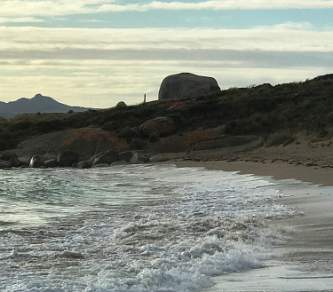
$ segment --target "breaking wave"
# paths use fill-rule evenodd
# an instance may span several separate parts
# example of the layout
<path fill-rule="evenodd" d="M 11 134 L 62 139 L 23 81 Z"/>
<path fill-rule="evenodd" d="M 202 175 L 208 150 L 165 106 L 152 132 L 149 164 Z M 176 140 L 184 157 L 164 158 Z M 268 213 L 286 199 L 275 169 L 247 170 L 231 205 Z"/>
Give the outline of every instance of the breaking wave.
<path fill-rule="evenodd" d="M 179 168 L 169 165 L 155 166 L 119 166 L 107 169 L 77 170 L 17 170 L 18 176 L 14 179 L 15 173 L 0 172 L 0 177 L 6 185 L 0 192 L 0 210 L 11 212 L 11 216 L 2 213 L 0 217 L 0 263 L 2 267 L 0 273 L 0 291 L 88 291 L 143 292 L 200 291 L 214 285 L 214 277 L 225 273 L 236 272 L 262 267 L 270 256 L 272 243 L 282 236 L 266 222 L 293 215 L 293 211 L 280 204 L 278 199 L 283 195 L 272 182 L 254 176 L 218 171 L 210 171 L 200 168 Z M 28 218 L 35 218 L 30 223 Z M 39 183 L 32 183 L 36 179 Z"/>

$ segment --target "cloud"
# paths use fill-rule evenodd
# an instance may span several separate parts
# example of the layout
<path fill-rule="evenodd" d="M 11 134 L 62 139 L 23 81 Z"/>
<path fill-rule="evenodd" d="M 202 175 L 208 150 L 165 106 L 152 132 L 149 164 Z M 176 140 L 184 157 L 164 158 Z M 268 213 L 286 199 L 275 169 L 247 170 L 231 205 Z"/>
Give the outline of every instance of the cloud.
<path fill-rule="evenodd" d="M 17 55 L 18 51 L 22 57 L 29 58 L 29 52 L 32 58 L 38 58 L 39 54 L 45 56 L 49 55 L 55 58 L 58 54 L 60 59 L 66 50 L 68 55 L 75 50 L 75 55 L 81 49 L 83 58 L 103 58 L 114 50 L 117 57 L 121 57 L 119 51 L 131 51 L 133 56 L 137 54 L 142 56 L 142 50 L 154 51 L 181 50 L 224 50 L 242 51 L 246 50 L 304 52 L 333 52 L 333 32 L 329 30 L 321 30 L 307 29 L 305 25 L 290 24 L 267 27 L 258 27 L 246 29 L 224 29 L 202 28 L 193 29 L 179 28 L 174 29 L 154 28 L 131 28 L 125 29 L 105 28 L 101 29 L 83 28 L 47 28 L 25 27 L 0 27 L 0 50 L 3 56 L 8 55 L 8 57 Z M 79 55 L 72 58 L 81 57 Z"/>
<path fill-rule="evenodd" d="M 333 0 L 210 0 L 197 2 L 179 1 L 157 1 L 145 2 L 139 1 L 126 4 L 115 0 L 42 0 L 0 0 L 0 17 L 38 17 L 75 15 L 108 12 L 124 12 L 158 10 L 236 10 L 254 10 L 295 9 L 326 9 L 333 8 Z"/>
<path fill-rule="evenodd" d="M 19 17 L 15 18 L 5 17 L 0 17 L 0 24 L 20 23 L 26 23 L 24 24 L 31 23 L 38 23 L 43 22 L 43 20 L 39 18 L 35 17 Z"/>
<path fill-rule="evenodd" d="M 142 102 L 144 92 L 148 93 L 149 100 L 156 99 L 161 80 L 167 75 L 179 72 L 192 72 L 203 75 L 214 76 L 218 81 L 222 88 L 226 88 L 234 86 L 247 86 L 266 82 L 277 83 L 295 81 L 313 77 L 328 72 L 328 68 L 316 67 L 271 67 L 265 68 L 240 64 L 236 66 L 230 62 L 188 61 L 157 61 L 153 62 L 108 60 L 102 62 L 98 62 L 93 61 L 70 61 L 66 63 L 41 63 L 21 64 L 2 66 L 3 74 L 0 78 L 1 86 L 1 100 L 11 100 L 23 96 L 30 97 L 39 92 L 55 97 L 64 103 L 98 107 L 110 107 L 122 99 L 130 104 Z"/>
<path fill-rule="evenodd" d="M 0 27 L 1 100 L 9 100 L 23 96 L 31 96 L 38 92 L 53 96 L 66 103 L 106 107 L 114 104 L 121 99 L 129 103 L 141 102 L 143 93 L 147 92 L 150 99 L 155 98 L 161 81 L 166 75 L 184 71 L 213 76 L 217 78 L 223 88 L 234 86 L 246 86 L 254 83 L 269 82 L 276 83 L 300 80 L 333 71 L 333 31 L 316 30 L 305 23 L 287 23 L 275 26 L 259 27 L 244 29 L 219 29 L 199 28 L 195 29 L 131 28 L 124 29 L 106 28 L 101 29 L 75 28 Z"/>
<path fill-rule="evenodd" d="M 316 0 L 312 1 L 306 0 L 238 0 L 216 0 L 214 1 L 188 2 L 176 1 L 154 1 L 143 4 L 124 4 L 122 5 L 114 3 L 104 4 L 99 7 L 99 10 L 106 11 L 136 11 L 159 10 L 203 10 L 201 9 L 210 10 L 256 10 L 291 9 L 318 9 L 333 8 L 333 1 L 327 0 Z"/>
<path fill-rule="evenodd" d="M 104 1 L 96 1 L 88 0 L 84 1 L 78 0 L 73 0 L 69 1 L 65 0 L 42 0 L 44 1 L 36 0 L 0 0 L 0 17 L 19 17 L 40 16 L 44 17 L 49 16 L 60 16 L 65 15 L 86 13 L 94 10 L 92 9 L 88 9 L 89 5 L 93 4 L 104 3 Z"/>

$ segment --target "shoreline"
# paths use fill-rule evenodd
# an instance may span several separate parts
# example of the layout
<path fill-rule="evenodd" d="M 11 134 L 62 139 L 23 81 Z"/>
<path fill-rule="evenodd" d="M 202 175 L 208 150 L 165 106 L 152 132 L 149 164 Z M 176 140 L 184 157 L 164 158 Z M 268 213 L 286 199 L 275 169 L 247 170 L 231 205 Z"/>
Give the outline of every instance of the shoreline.
<path fill-rule="evenodd" d="M 244 161 L 195 161 L 186 160 L 182 161 L 175 161 L 176 167 L 203 167 L 212 170 L 235 171 L 241 174 L 251 174 L 263 177 L 269 177 L 278 180 L 294 179 L 316 185 L 327 186 L 333 186 L 333 168 L 324 168 L 316 166 L 293 165 L 285 162 L 276 162 L 268 163 Z"/>
<path fill-rule="evenodd" d="M 206 292 L 229 291 L 273 291 L 277 292 L 288 291 L 333 291 L 333 206 L 333 169 L 296 165 L 280 162 L 268 163 L 237 161 L 230 162 L 224 161 L 175 161 L 177 167 L 202 167 L 212 170 L 232 171 L 241 174 L 249 174 L 270 179 L 276 182 L 282 181 L 276 187 L 288 196 L 281 198 L 281 203 L 295 210 L 301 214 L 291 217 L 267 223 L 274 228 L 283 230 L 287 227 L 286 239 L 274 245 L 273 249 L 280 255 L 273 259 L 268 266 L 262 269 L 220 276 L 216 278 L 216 286 Z"/>

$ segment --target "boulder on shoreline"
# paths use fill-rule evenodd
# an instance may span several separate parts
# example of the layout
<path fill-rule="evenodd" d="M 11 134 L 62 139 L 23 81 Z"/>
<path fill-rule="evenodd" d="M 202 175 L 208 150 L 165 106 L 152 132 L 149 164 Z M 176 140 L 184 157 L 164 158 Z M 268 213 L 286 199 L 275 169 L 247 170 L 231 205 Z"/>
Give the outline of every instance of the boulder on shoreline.
<path fill-rule="evenodd" d="M 101 164 L 96 164 L 92 166 L 95 168 L 103 168 L 110 167 L 110 164 L 104 163 L 99 163 Z"/>
<path fill-rule="evenodd" d="M 181 99 L 192 98 L 205 97 L 221 93 L 221 90 L 216 80 L 211 77 L 201 76 L 189 73 L 181 73 L 179 74 L 171 75 L 165 78 L 162 82 L 159 92 L 159 100 L 164 100 Z"/>
<path fill-rule="evenodd" d="M 59 153 L 58 156 L 53 158 L 52 155 L 42 154 L 34 154 L 31 158 L 21 157 L 17 159 L 20 163 L 19 167 L 40 168 L 72 167 L 74 168 L 85 169 L 96 167 L 105 167 L 114 165 L 119 164 L 131 164 L 146 163 L 150 161 L 149 155 L 143 151 L 129 151 L 119 152 L 112 150 L 107 150 L 109 151 L 102 152 L 92 156 L 90 159 L 83 160 L 79 160 L 80 156 L 76 153 L 72 151 L 64 151 Z M 0 169 L 8 169 L 16 166 L 9 161 L 6 161 L 0 158 Z"/>
<path fill-rule="evenodd" d="M 14 152 L 20 157 L 29 157 L 29 160 L 33 155 L 37 154 L 44 157 L 46 155 L 45 160 L 55 158 L 60 153 L 66 151 L 72 151 L 78 154 L 81 160 L 86 160 L 91 158 L 96 153 L 100 153 L 108 150 L 109 149 L 113 149 L 117 151 L 125 151 L 129 148 L 125 140 L 121 138 L 118 138 L 116 134 L 97 128 L 80 128 L 78 129 L 71 129 L 60 131 L 50 133 L 32 137 L 25 140 L 18 145 L 17 148 L 12 150 Z"/>
<path fill-rule="evenodd" d="M 0 160 L 0 169 L 5 169 L 13 167 L 12 166 L 10 162 L 2 160 Z"/>
<path fill-rule="evenodd" d="M 71 167 L 75 165 L 79 160 L 79 156 L 76 152 L 70 151 L 65 151 L 63 152 L 58 154 L 57 158 L 57 162 L 59 166 L 64 167 Z"/>
<path fill-rule="evenodd" d="M 77 168 L 82 169 L 87 169 L 92 167 L 92 162 L 89 160 L 84 160 L 86 161 L 81 161 L 77 164 Z"/>
<path fill-rule="evenodd" d="M 102 164 L 107 164 L 109 165 L 119 160 L 119 156 L 117 152 L 112 150 L 107 151 L 102 153 L 100 153 L 92 157 L 91 162 L 92 160 L 92 165 L 94 166 Z"/>
<path fill-rule="evenodd" d="M 127 151 L 119 154 L 119 160 L 127 163 L 134 164 L 142 163 L 146 163 L 150 161 L 149 155 L 141 151 Z"/>
<path fill-rule="evenodd" d="M 41 157 L 38 155 L 33 155 L 31 159 L 30 158 L 29 168 L 39 168 L 43 166 L 43 163 Z"/>
<path fill-rule="evenodd" d="M 19 167 L 21 164 L 16 154 L 14 153 L 9 152 L 5 153 L 2 153 L 0 156 L 0 161 L 4 162 L 2 164 L 4 165 L 9 164 L 9 167 Z"/>
<path fill-rule="evenodd" d="M 50 168 L 57 167 L 58 165 L 57 159 L 49 159 L 45 161 L 44 160 L 44 165 L 46 168 Z"/>

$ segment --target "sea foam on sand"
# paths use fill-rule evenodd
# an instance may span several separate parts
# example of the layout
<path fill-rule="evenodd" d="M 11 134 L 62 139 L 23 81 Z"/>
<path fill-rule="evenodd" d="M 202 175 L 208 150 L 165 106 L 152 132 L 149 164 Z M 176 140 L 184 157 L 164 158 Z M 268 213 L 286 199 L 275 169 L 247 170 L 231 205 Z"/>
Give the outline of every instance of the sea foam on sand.
<path fill-rule="evenodd" d="M 44 224 L 28 227 L 19 225 L 3 232 L 0 241 L 0 250 L 3 268 L 0 274 L 0 287 L 2 291 L 45 291 L 49 289 L 59 291 L 130 291 L 136 292 L 167 291 L 201 291 L 213 286 L 216 276 L 230 273 L 262 268 L 271 257 L 273 243 L 284 238 L 279 229 L 267 223 L 295 215 L 293 210 L 278 202 L 285 195 L 277 189 L 274 182 L 249 175 L 240 175 L 234 172 L 211 171 L 200 168 L 177 168 L 171 165 L 119 166 L 113 168 L 63 171 L 57 170 L 38 170 L 39 177 L 52 177 L 44 203 L 49 199 L 54 207 L 53 217 Z M 37 185 L 28 185 L 24 192 L 29 199 L 29 204 L 36 203 L 32 195 Z M 66 215 L 57 216 L 57 209 L 62 207 L 66 208 Z M 10 181 L 13 190 L 18 181 Z M 62 189 L 64 195 L 56 197 L 55 193 L 59 194 Z M 41 208 L 39 212 L 51 212 Z M 78 208 L 68 208 L 76 204 Z"/>

